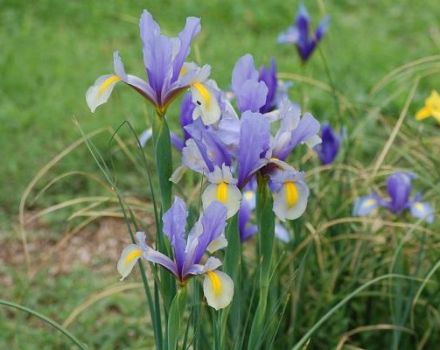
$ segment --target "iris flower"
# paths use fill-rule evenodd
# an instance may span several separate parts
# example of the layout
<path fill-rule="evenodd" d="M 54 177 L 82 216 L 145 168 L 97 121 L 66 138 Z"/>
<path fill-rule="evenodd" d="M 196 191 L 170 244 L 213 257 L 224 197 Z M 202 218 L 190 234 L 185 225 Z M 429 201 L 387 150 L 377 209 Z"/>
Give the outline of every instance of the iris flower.
<path fill-rule="evenodd" d="M 321 137 L 322 143 L 316 146 L 315 149 L 319 157 L 321 164 L 328 165 L 332 163 L 336 157 L 339 151 L 341 140 L 342 139 L 341 135 L 336 133 L 329 124 L 324 124 L 322 127 Z"/>
<path fill-rule="evenodd" d="M 409 198 L 412 191 L 412 180 L 415 176 L 413 174 L 405 172 L 395 172 L 387 178 L 387 190 L 389 197 L 384 199 L 375 193 L 358 198 L 355 203 L 353 211 L 353 216 L 367 216 L 374 212 L 376 208 L 381 207 L 385 208 L 394 214 L 398 215 L 408 210 L 413 217 L 424 220 L 429 223 L 432 223 L 434 219 L 434 211 L 432 206 L 428 203 L 423 201 L 422 196 L 419 192 L 414 198 Z"/>
<path fill-rule="evenodd" d="M 330 18 L 327 16 L 321 21 L 316 30 L 311 36 L 310 33 L 310 17 L 304 5 L 301 5 L 294 24 L 287 29 L 286 31 L 281 33 L 278 37 L 278 43 L 287 44 L 295 44 L 300 57 L 303 62 L 306 62 L 310 57 L 316 48 L 318 43 L 323 37 L 327 30 L 329 24 Z"/>
<path fill-rule="evenodd" d="M 242 207 L 240 214 L 244 223 L 250 215 L 246 203 L 240 203 L 243 196 L 239 194 L 246 191 L 246 187 L 258 173 L 271 179 L 271 187 L 275 197 L 274 210 L 281 220 L 298 218 L 304 211 L 307 203 L 309 192 L 301 173 L 285 162 L 295 148 L 304 143 L 312 147 L 321 142 L 319 134 L 320 124 L 310 113 L 301 114 L 301 108 L 284 98 L 279 105 L 279 109 L 264 114 L 259 111 L 266 105 L 269 91 L 264 79 L 259 81 L 259 73 L 256 69 L 251 55 L 245 55 L 238 60 L 234 68 L 232 78 L 232 88 L 236 96 L 240 117 L 234 112 L 231 104 L 220 98 L 222 111 L 221 117 L 218 123 L 207 126 L 197 120 L 183 127 L 188 136 L 182 149 L 182 165 L 173 174 L 172 181 L 179 181 L 182 167 L 191 169 L 207 177 L 209 184 L 202 196 L 203 204 L 205 208 L 213 201 L 219 201 L 228 208 L 228 217 L 232 216 Z M 243 237 L 249 236 L 253 231 L 252 227 L 246 232 L 246 225 L 242 226 Z M 273 136 L 271 130 L 277 130 Z"/>
<path fill-rule="evenodd" d="M 215 94 L 212 88 L 206 83 L 210 72 L 210 66 L 199 67 L 193 63 L 184 63 L 189 54 L 191 42 L 201 30 L 200 18 L 188 17 L 184 28 L 175 39 L 162 34 L 159 26 L 148 11 L 144 10 L 140 20 L 140 34 L 143 46 L 143 60 L 148 81 L 126 73 L 118 51 L 113 54 L 114 68 L 114 73 L 100 76 L 88 90 L 86 94 L 87 103 L 92 112 L 99 106 L 106 102 L 110 96 L 115 85 L 119 82 L 123 82 L 133 88 L 155 106 L 157 113 L 163 116 L 171 102 L 184 90 L 191 88 L 193 99 L 199 106 L 199 111 L 205 124 L 215 123 L 220 118 L 220 112 Z"/>
<path fill-rule="evenodd" d="M 201 261 L 206 251 L 212 253 L 227 246 L 227 242 L 224 236 L 224 231 L 226 223 L 226 209 L 220 202 L 214 202 L 207 207 L 187 236 L 185 234 L 188 213 L 185 203 L 177 196 L 172 206 L 163 216 L 163 230 L 170 242 L 173 250 L 174 260 L 147 245 L 145 233 L 139 231 L 136 235 L 136 244 L 130 244 L 124 249 L 118 262 L 117 268 L 123 279 L 129 274 L 138 260 L 142 258 L 152 263 L 160 265 L 173 274 L 181 284 L 185 284 L 189 277 L 200 275 L 204 275 L 203 291 L 209 305 L 216 309 L 224 308 L 231 302 L 234 291 L 233 282 L 229 276 L 223 272 L 216 270 L 223 264 L 220 260 L 211 256 L 203 264 Z"/>
<path fill-rule="evenodd" d="M 416 120 L 423 120 L 431 116 L 435 118 L 440 125 L 440 94 L 436 91 L 432 91 L 430 96 L 425 100 L 425 106 L 418 111 L 416 115 Z"/>

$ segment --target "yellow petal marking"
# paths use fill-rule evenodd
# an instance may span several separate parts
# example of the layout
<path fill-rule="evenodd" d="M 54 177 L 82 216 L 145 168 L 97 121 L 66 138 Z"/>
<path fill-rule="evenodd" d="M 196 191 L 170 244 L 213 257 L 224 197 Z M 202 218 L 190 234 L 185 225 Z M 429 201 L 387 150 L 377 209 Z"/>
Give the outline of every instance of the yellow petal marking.
<path fill-rule="evenodd" d="M 206 105 L 206 106 L 208 109 L 211 102 L 211 96 L 209 90 L 201 83 L 197 82 L 193 84 L 193 86 L 199 93 L 204 101 L 203 101 Z"/>
<path fill-rule="evenodd" d="M 209 271 L 206 273 L 211 283 L 213 288 L 213 292 L 215 296 L 219 296 L 221 294 L 222 290 L 222 284 L 220 279 L 216 273 L 212 271 Z"/>
<path fill-rule="evenodd" d="M 294 182 L 290 181 L 289 181 L 284 184 L 285 192 L 285 197 L 287 204 L 289 208 L 295 206 L 299 199 L 299 193 L 297 187 Z"/>
<path fill-rule="evenodd" d="M 371 198 L 367 200 L 366 200 L 364 204 L 365 207 L 369 207 L 374 205 L 376 204 L 376 200 L 375 199 L 371 199 Z"/>
<path fill-rule="evenodd" d="M 422 204 L 418 202 L 414 204 L 415 208 L 420 211 L 423 211 L 424 208 Z"/>
<path fill-rule="evenodd" d="M 128 254 L 127 255 L 124 260 L 124 264 L 126 265 L 130 264 L 134 260 L 142 256 L 142 251 L 140 249 L 136 249 Z"/>
<path fill-rule="evenodd" d="M 103 82 L 100 86 L 98 90 L 98 95 L 102 95 L 112 84 L 117 82 L 121 80 L 121 79 L 119 76 L 113 75 L 111 76 L 105 80 Z"/>
<path fill-rule="evenodd" d="M 217 200 L 222 203 L 226 203 L 228 199 L 228 184 L 224 182 L 222 182 L 218 184 L 217 189 Z"/>

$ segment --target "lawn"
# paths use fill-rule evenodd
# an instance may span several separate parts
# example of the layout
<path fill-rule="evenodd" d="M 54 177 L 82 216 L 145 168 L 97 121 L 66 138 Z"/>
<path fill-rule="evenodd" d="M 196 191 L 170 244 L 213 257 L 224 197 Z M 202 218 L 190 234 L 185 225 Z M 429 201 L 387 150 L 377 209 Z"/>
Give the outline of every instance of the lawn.
<path fill-rule="evenodd" d="M 4 159 L 0 174 L 0 297 L 32 308 L 64 324 L 93 349 L 130 349 L 153 348 L 152 332 L 138 272 L 124 284 L 119 283 L 115 265 L 121 250 L 130 241 L 118 207 L 86 145 L 80 144 L 43 173 L 26 196 L 22 212 L 30 262 L 27 267 L 19 222 L 19 206 L 27 187 L 43 167 L 82 136 L 76 121 L 86 133 L 102 130 L 93 140 L 108 162 L 113 164 L 117 182 L 145 222 L 151 225 L 153 214 L 151 200 L 130 131 L 123 127 L 117 140 L 111 139 L 112 133 L 127 119 L 139 134 L 150 125 L 150 117 L 155 111 L 126 86 L 117 86 L 110 100 L 92 115 L 85 102 L 85 92 L 98 76 L 112 72 L 112 53 L 118 49 L 128 72 L 144 76 L 138 21 L 142 9 L 148 9 L 166 34 L 176 35 L 188 16 L 202 17 L 202 31 L 192 48 L 190 58 L 199 63 L 212 65 L 212 76 L 223 90 L 228 90 L 235 61 L 247 52 L 253 55 L 258 66 L 276 59 L 279 75 L 284 80 L 293 80 L 290 97 L 322 122 L 328 122 L 346 130 L 346 139 L 335 169 L 327 172 L 313 171 L 320 165 L 311 151 L 301 160 L 311 183 L 312 195 L 305 216 L 290 225 L 296 237 L 288 248 L 297 253 L 301 279 L 295 289 L 301 301 L 297 311 L 298 332 L 302 334 L 332 306 L 367 280 L 391 272 L 423 279 L 439 261 L 439 218 L 430 227 L 414 225 L 410 218 L 385 216 L 384 221 L 395 225 L 356 223 L 326 225 L 342 217 L 350 217 L 355 196 L 367 194 L 370 186 L 381 187 L 386 176 L 396 169 L 408 169 L 419 175 L 414 184 L 436 208 L 440 208 L 440 129 L 432 119 L 419 123 L 413 117 L 432 89 L 439 89 L 440 57 L 440 2 L 432 0 L 422 2 L 381 0 L 306 1 L 314 27 L 325 14 L 332 16 L 329 31 L 307 65 L 301 63 L 293 46 L 277 44 L 276 37 L 294 21 L 299 1 L 170 1 L 108 1 L 2 0 L 0 4 L 0 72 L 0 148 Z M 434 349 L 440 340 L 439 275 L 437 271 L 415 307 L 412 299 L 419 285 L 411 282 L 375 289 L 350 302 L 317 332 L 309 349 L 326 349 L 328 339 L 333 349 L 346 332 L 372 324 L 372 330 L 355 332 L 344 348 L 393 349 Z M 34 318 L 10 309 L 0 309 L 0 348 L 25 349 L 68 349 L 66 339 Z M 322 229 L 323 242 L 300 249 L 311 228 Z M 396 333 L 380 326 L 387 324 L 404 328 L 400 347 L 396 347 Z M 173 106 L 167 116 L 172 130 L 178 127 L 178 106 Z M 425 57 L 424 62 L 385 78 L 398 67 Z M 386 145 L 403 110 L 404 118 L 392 143 Z M 149 167 L 153 167 L 152 149 L 148 146 L 145 153 Z M 197 180 L 191 178 L 176 191 L 184 192 Z M 87 302 L 84 309 L 70 320 L 73 310 Z M 75 199 L 80 202 L 58 209 Z M 308 262 L 305 270 L 299 261 Z M 340 238 L 353 234 L 351 239 Z"/>

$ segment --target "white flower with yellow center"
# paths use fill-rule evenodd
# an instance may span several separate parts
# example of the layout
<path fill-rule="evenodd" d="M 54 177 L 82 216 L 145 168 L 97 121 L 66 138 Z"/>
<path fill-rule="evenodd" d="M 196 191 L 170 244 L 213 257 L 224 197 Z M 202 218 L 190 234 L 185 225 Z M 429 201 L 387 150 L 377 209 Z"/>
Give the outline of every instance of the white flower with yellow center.
<path fill-rule="evenodd" d="M 230 168 L 223 164 L 221 170 L 217 165 L 214 170 L 207 176 L 210 183 L 203 193 L 202 198 L 203 207 L 207 208 L 213 201 L 217 201 L 223 204 L 227 209 L 227 218 L 229 218 L 236 214 L 240 207 L 241 198 L 242 196 L 240 191 L 236 185 L 237 180 L 233 178 Z"/>
<path fill-rule="evenodd" d="M 296 219 L 302 215 L 306 209 L 309 193 L 309 189 L 303 179 L 303 175 L 295 170 L 287 170 L 281 171 L 281 170 L 271 177 L 272 188 L 275 190 L 274 195 L 274 203 L 273 210 L 279 219 L 283 221 L 287 219 L 292 220 Z"/>

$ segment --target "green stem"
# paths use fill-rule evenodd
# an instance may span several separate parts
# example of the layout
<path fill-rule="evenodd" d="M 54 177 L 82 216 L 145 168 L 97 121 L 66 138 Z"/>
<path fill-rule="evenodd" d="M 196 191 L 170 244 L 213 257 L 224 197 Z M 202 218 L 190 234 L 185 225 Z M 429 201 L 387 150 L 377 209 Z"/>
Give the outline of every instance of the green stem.
<path fill-rule="evenodd" d="M 169 128 L 166 120 L 164 116 L 155 115 L 153 126 L 153 136 L 155 157 L 159 181 L 162 209 L 163 212 L 167 211 L 171 206 L 172 188 L 172 182 L 169 180 L 172 174 L 172 158 L 170 134 Z"/>
<path fill-rule="evenodd" d="M 177 348 L 179 337 L 182 332 L 182 326 L 184 325 L 183 318 L 186 305 L 187 296 L 187 292 L 186 287 L 182 287 L 176 294 L 171 304 L 167 326 L 168 330 L 168 339 L 167 350 L 176 350 Z"/>
<path fill-rule="evenodd" d="M 272 269 L 273 242 L 274 238 L 274 229 L 275 223 L 273 209 L 273 201 L 271 192 L 268 187 L 266 178 L 258 175 L 257 204 L 257 217 L 259 237 L 259 255 L 260 259 L 259 280 L 259 299 L 255 315 L 253 321 L 249 338 L 248 349 L 251 350 L 257 349 L 261 346 L 262 340 L 262 335 L 264 332 L 264 326 L 267 313 L 268 298 Z"/>
<path fill-rule="evenodd" d="M 81 349 L 87 350 L 87 346 L 82 343 L 72 334 L 66 329 L 53 320 L 33 310 L 23 306 L 10 302 L 4 300 L 0 300 L 0 305 L 14 308 L 18 310 L 26 312 L 38 318 L 47 323 L 56 329 L 72 341 L 76 345 Z"/>

